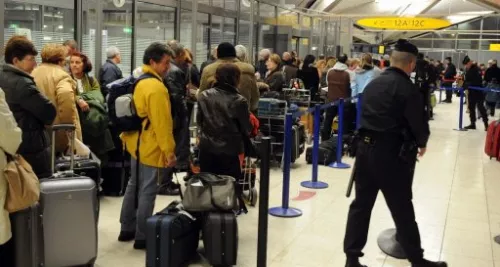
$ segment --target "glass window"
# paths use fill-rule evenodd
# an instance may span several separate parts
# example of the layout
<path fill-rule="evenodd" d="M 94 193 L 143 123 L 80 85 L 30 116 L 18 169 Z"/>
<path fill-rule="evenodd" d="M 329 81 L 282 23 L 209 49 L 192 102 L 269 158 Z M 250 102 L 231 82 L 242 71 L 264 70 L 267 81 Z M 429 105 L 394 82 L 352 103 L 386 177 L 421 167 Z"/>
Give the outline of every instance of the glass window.
<path fill-rule="evenodd" d="M 224 8 L 224 0 L 212 0 L 212 6 L 217 7 Z"/>
<path fill-rule="evenodd" d="M 275 7 L 267 4 L 259 3 L 259 13 L 260 17 L 259 19 L 260 25 L 260 29 L 256 32 L 259 39 L 259 46 L 258 50 L 266 48 L 272 50 L 273 52 L 276 40 L 276 12 Z"/>
<path fill-rule="evenodd" d="M 232 44 L 235 44 L 236 40 L 236 24 L 235 22 L 236 20 L 232 18 L 225 18 L 224 26 L 223 31 L 224 29 L 223 36 L 223 42 L 228 42 Z"/>
<path fill-rule="evenodd" d="M 223 38 L 222 32 L 223 18 L 219 16 L 212 15 L 211 17 L 212 21 L 211 20 L 212 25 L 211 26 L 210 39 L 211 47 L 215 47 L 219 45 L 222 42 Z"/>
<path fill-rule="evenodd" d="M 43 6 L 34 4 L 22 3 L 10 0 L 6 0 L 5 3 L 4 26 L 5 24 L 4 34 L 5 42 L 14 35 L 25 35 L 32 41 L 39 52 L 45 44 L 52 43 L 63 43 L 65 40 L 74 39 L 74 1 L 68 0 L 60 0 L 52 6 L 48 5 Z M 41 62 L 40 53 L 37 57 L 37 62 Z"/>
<path fill-rule="evenodd" d="M 237 9 L 237 1 L 239 0 L 225 0 L 225 9 L 228 10 L 236 11 Z"/>
<path fill-rule="evenodd" d="M 113 2 L 113 0 L 105 0 L 103 9 L 102 50 L 102 58 L 106 60 L 106 47 L 115 46 L 120 50 L 122 62 L 119 65 L 125 78 L 130 75 L 132 71 L 132 55 L 131 51 L 132 37 L 132 0 L 126 0 L 124 5 L 118 8 Z"/>
<path fill-rule="evenodd" d="M 97 6 L 99 2 L 96 0 L 83 1 L 83 14 L 82 18 L 83 22 L 82 37 L 82 41 L 81 48 L 82 46 L 82 51 L 90 60 L 94 66 L 90 75 L 95 76 L 97 64 L 101 64 L 101 62 L 96 62 L 96 39 L 97 17 Z M 106 57 L 101 60 L 106 60 Z"/>
<path fill-rule="evenodd" d="M 136 24 L 137 34 L 136 49 L 135 53 L 136 61 L 136 67 L 141 66 L 144 52 L 149 45 L 154 42 L 165 42 L 174 39 L 175 33 L 175 15 L 176 9 L 172 7 L 169 7 L 146 3 L 142 2 L 138 2 L 138 6 L 137 25 Z"/>
<path fill-rule="evenodd" d="M 186 47 L 190 49 L 192 49 L 191 44 L 192 46 L 192 22 L 191 20 L 193 12 L 189 10 L 181 10 L 180 29 L 180 42 Z"/>
<path fill-rule="evenodd" d="M 251 0 L 240 0 L 240 10 L 242 14 L 248 14 L 249 16 L 251 9 Z M 257 6 L 256 4 L 255 6 Z"/>
<path fill-rule="evenodd" d="M 196 50 L 195 63 L 200 67 L 202 63 L 208 59 L 209 51 L 209 43 L 208 43 L 210 31 L 209 14 L 199 13 L 197 15 L 197 34 L 198 32 L 196 43 Z"/>

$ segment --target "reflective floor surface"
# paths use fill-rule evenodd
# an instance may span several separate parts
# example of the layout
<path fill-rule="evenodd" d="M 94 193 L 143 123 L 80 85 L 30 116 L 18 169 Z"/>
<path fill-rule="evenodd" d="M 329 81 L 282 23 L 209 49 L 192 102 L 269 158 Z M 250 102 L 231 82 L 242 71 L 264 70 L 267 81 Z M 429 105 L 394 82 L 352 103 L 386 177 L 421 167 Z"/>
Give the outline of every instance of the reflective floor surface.
<path fill-rule="evenodd" d="M 487 267 L 500 266 L 500 246 L 493 242 L 493 237 L 500 233 L 500 163 L 489 159 L 483 152 L 486 133 L 480 124 L 477 131 L 461 132 L 454 131 L 458 123 L 458 99 L 452 104 L 438 104 L 435 110 L 435 120 L 430 123 L 432 133 L 426 156 L 418 163 L 414 185 L 414 203 L 426 257 L 432 260 L 446 260 L 451 267 Z M 300 201 L 290 201 L 290 205 L 303 210 L 303 216 L 291 219 L 269 217 L 268 267 L 303 267 L 322 266 L 343 267 L 345 259 L 342 248 L 347 212 L 351 200 L 344 196 L 351 171 L 320 167 L 319 174 L 321 180 L 329 183 L 329 188 L 315 191 L 315 195 L 310 197 L 312 190 L 300 187 L 300 182 L 311 178 L 311 166 L 306 164 L 305 159 L 300 159 L 293 167 L 291 174 L 291 198 L 297 197 L 302 190 Z M 125 266 L 130 267 L 145 267 L 145 252 L 134 250 L 131 243 L 116 242 L 119 231 L 119 216 L 122 198 L 104 198 L 101 203 L 101 213 L 99 229 L 99 257 L 96 265 L 103 267 Z M 368 242 L 362 262 L 370 267 L 397 267 L 410 266 L 407 262 L 387 257 L 378 249 L 376 239 L 381 231 L 394 226 L 382 196 L 379 197 L 373 212 Z M 257 229 L 258 209 L 251 208 L 249 214 L 239 217 L 239 244 L 238 267 L 256 267 Z M 270 206 L 279 206 L 281 201 L 282 175 L 279 169 L 273 169 L 271 173 Z M 157 197 L 156 210 L 163 208 L 175 197 Z M 189 266 L 210 266 L 202 258 Z M 468 114 L 464 114 L 464 126 L 469 122 Z"/>

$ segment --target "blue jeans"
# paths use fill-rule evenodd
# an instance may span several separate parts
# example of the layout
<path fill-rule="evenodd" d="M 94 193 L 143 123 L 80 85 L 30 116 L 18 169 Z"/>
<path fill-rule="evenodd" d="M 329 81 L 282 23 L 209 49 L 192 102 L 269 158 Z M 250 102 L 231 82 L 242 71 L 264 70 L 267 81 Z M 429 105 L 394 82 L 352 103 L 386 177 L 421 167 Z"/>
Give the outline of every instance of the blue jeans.
<path fill-rule="evenodd" d="M 131 164 L 131 177 L 127 186 L 124 198 L 120 217 L 121 227 L 121 231 L 135 232 L 135 240 L 146 240 L 146 220 L 152 216 L 154 208 L 158 184 L 167 169 L 149 166 L 139 163 L 139 180 L 136 175 L 137 160 L 132 157 Z M 137 180 L 139 185 L 138 208 L 135 207 Z"/>

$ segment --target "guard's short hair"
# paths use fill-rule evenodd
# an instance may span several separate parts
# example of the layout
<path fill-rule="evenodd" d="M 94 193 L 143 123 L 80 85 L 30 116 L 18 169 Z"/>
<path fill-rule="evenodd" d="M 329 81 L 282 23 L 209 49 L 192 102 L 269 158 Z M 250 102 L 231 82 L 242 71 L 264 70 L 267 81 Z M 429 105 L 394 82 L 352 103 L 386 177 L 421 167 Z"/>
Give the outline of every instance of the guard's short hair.
<path fill-rule="evenodd" d="M 107 59 L 111 59 L 114 58 L 120 54 L 120 50 L 115 46 L 110 46 L 112 47 L 108 47 L 106 50 Z"/>
<path fill-rule="evenodd" d="M 155 42 L 148 46 L 148 47 L 145 51 L 143 58 L 143 64 L 149 65 L 150 64 L 150 60 L 152 60 L 157 63 L 161 61 L 164 56 L 169 56 L 174 57 L 174 53 L 171 48 L 164 44 L 159 42 Z"/>
<path fill-rule="evenodd" d="M 15 35 L 10 38 L 7 42 L 5 49 L 5 62 L 9 64 L 13 64 L 14 57 L 19 59 L 17 60 L 23 60 L 27 55 L 31 55 L 36 56 L 38 53 L 35 47 L 31 41 L 25 36 Z"/>
<path fill-rule="evenodd" d="M 237 65 L 233 63 L 223 63 L 216 69 L 216 73 L 215 76 L 217 83 L 226 84 L 228 84 L 234 87 L 237 87 L 240 80 L 241 72 Z"/>
<path fill-rule="evenodd" d="M 417 56 L 413 54 L 408 52 L 392 51 L 391 55 L 390 64 L 391 65 L 408 65 L 416 61 L 417 57 Z"/>

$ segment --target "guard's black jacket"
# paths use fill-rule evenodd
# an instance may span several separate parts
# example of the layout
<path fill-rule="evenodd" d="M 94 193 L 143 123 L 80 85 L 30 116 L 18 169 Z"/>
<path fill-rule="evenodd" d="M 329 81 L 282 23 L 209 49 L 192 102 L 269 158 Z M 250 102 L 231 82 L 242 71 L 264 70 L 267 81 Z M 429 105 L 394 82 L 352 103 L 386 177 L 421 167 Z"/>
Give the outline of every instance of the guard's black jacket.
<path fill-rule="evenodd" d="M 399 134 L 406 130 L 412 134 L 418 147 L 425 148 L 430 134 L 428 122 L 425 114 L 423 100 L 418 89 L 412 82 L 409 76 L 403 71 L 397 68 L 391 67 L 384 71 L 381 75 L 368 84 L 364 91 L 363 96 L 361 123 L 361 130 L 365 130 Z"/>

